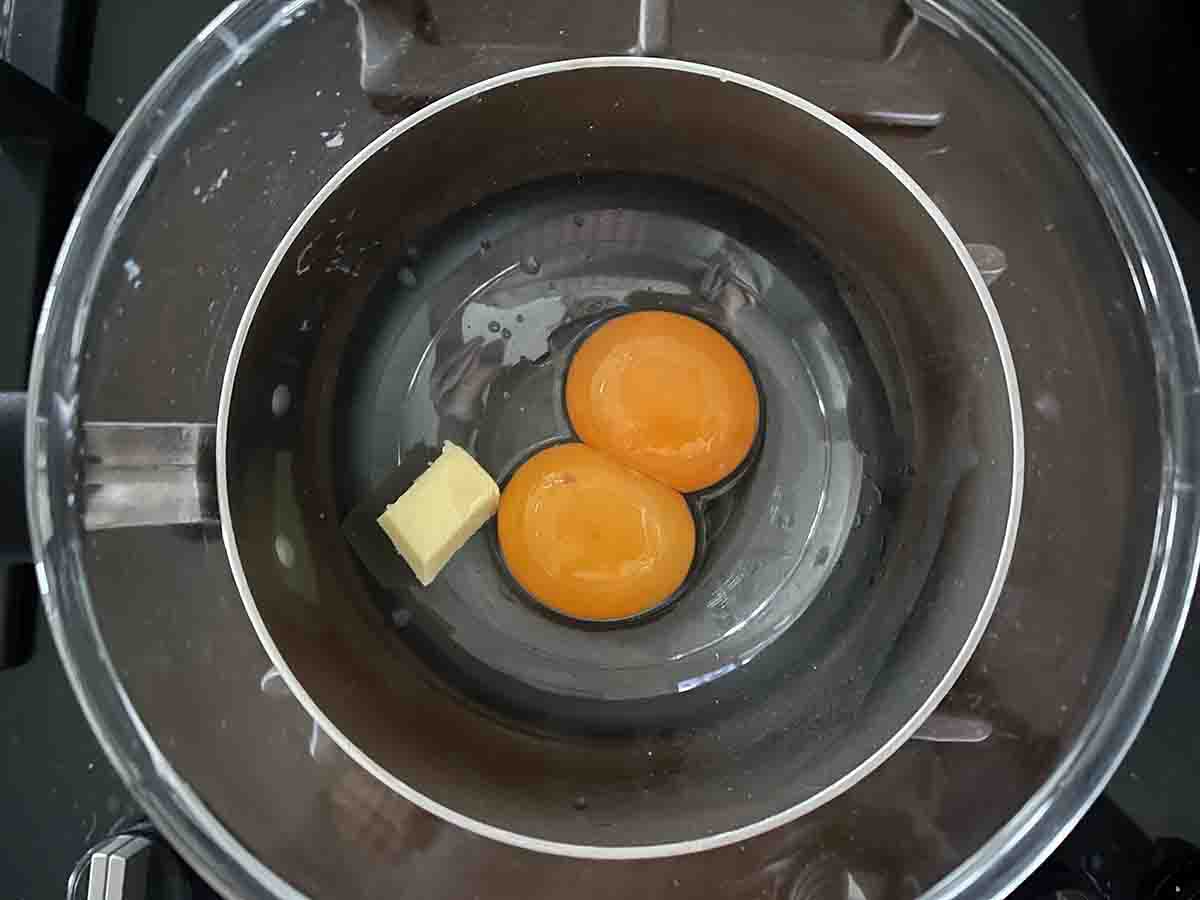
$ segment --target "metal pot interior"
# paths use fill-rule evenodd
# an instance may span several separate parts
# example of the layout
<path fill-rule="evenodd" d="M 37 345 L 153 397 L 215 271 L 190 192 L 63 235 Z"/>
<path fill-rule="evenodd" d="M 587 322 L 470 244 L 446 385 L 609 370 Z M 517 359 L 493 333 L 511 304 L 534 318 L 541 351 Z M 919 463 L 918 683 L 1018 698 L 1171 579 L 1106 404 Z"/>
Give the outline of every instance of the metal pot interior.
<path fill-rule="evenodd" d="M 997 600 L 1015 535 L 1023 466 L 1020 415 L 1011 358 L 993 306 L 963 247 L 929 199 L 871 144 L 817 109 L 753 80 L 697 65 L 610 59 L 558 64 L 500 77 L 436 103 L 382 135 L 332 179 L 294 224 L 266 267 L 240 325 L 226 375 L 217 433 L 223 534 L 240 592 L 264 645 L 294 693 L 343 749 L 396 791 L 454 822 L 519 846 L 580 855 L 656 855 L 697 850 L 746 837 L 814 808 L 875 768 L 927 716 L 965 664 Z M 745 352 L 760 385 L 765 421 L 755 457 L 720 490 L 691 499 L 706 540 L 703 557 L 677 602 L 654 619 L 600 632 L 542 615 L 516 595 L 485 527 L 429 589 L 422 590 L 371 529 L 386 479 L 411 478 L 445 438 L 468 445 L 501 482 L 532 448 L 571 437 L 557 391 L 573 346 L 600 320 L 637 308 L 673 308 L 713 323 Z"/>

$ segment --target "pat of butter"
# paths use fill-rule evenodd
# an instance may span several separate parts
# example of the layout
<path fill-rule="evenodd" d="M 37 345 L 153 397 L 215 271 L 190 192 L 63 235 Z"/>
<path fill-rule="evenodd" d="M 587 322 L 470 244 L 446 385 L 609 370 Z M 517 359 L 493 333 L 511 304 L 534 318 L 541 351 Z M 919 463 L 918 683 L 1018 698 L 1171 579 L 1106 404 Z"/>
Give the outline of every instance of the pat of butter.
<path fill-rule="evenodd" d="M 394 502 L 376 520 L 423 585 L 428 586 L 448 561 L 497 510 L 499 501 L 499 487 L 484 468 L 465 450 L 446 441 L 440 457 Z"/>

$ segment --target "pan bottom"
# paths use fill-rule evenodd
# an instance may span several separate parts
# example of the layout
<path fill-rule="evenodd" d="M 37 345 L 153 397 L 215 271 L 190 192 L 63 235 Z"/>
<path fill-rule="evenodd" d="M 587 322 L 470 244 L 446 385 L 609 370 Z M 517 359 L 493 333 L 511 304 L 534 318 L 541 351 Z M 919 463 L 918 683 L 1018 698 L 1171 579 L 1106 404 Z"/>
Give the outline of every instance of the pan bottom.
<path fill-rule="evenodd" d="M 338 385 L 337 478 L 345 530 L 369 574 L 381 628 L 428 655 L 470 692 L 538 716 L 595 719 L 660 716 L 659 701 L 668 699 L 673 710 L 710 705 L 714 691 L 747 689 L 747 679 L 765 678 L 819 656 L 882 565 L 897 497 L 903 492 L 907 458 L 880 369 L 868 351 L 869 310 L 854 309 L 847 279 L 801 233 L 742 203 L 699 186 L 665 178 L 608 176 L 547 181 L 515 190 L 457 216 L 418 244 L 410 244 L 376 285 L 355 330 Z M 492 523 L 468 542 L 429 588 L 420 587 L 374 525 L 374 517 L 449 440 L 467 448 L 501 484 L 535 449 L 574 438 L 563 402 L 564 375 L 575 347 L 600 323 L 628 311 L 668 309 L 701 319 L 724 333 L 746 355 L 761 390 L 760 436 L 747 462 L 719 484 L 687 497 L 699 524 L 697 562 L 677 597 L 654 614 L 620 628 L 592 628 L 553 615 L 527 598 L 505 570 Z"/>

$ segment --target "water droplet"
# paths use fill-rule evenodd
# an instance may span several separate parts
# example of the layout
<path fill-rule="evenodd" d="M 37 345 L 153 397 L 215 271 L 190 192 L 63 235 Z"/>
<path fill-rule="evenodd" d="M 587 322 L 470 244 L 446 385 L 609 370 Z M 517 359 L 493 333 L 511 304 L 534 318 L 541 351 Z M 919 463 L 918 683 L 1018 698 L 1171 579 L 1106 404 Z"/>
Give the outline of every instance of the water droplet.
<path fill-rule="evenodd" d="M 863 521 L 863 516 L 861 512 L 856 515 L 852 524 L 852 528 L 857 529 L 862 525 Z"/>
<path fill-rule="evenodd" d="M 499 333 L 501 329 L 500 322 L 493 320 L 488 323 L 488 328 L 489 332 L 494 333 Z"/>
<path fill-rule="evenodd" d="M 283 535 L 277 535 L 274 542 L 274 547 L 276 555 L 280 563 L 287 568 L 291 568 L 295 563 L 295 551 L 291 542 Z"/>
<path fill-rule="evenodd" d="M 74 491 L 70 491 L 67 495 L 66 499 L 68 508 L 73 508 L 75 504 L 76 500 L 76 496 Z"/>
<path fill-rule="evenodd" d="M 491 240 L 487 239 L 480 240 L 480 252 L 485 254 L 491 249 L 492 245 Z"/>
<path fill-rule="evenodd" d="M 588 806 L 588 802 L 585 796 L 577 796 L 572 803 L 573 807 L 577 810 L 585 810 Z"/>
<path fill-rule="evenodd" d="M 417 284 L 417 277 L 414 271 L 408 267 L 403 267 L 398 274 L 398 278 L 402 285 L 408 288 L 414 288 Z"/>
<path fill-rule="evenodd" d="M 584 216 L 576 214 L 573 218 L 574 225 L 578 227 L 582 227 L 585 223 Z"/>
<path fill-rule="evenodd" d="M 502 338 L 506 339 L 510 339 L 512 337 L 512 333 L 510 329 L 504 328 L 501 333 Z"/>
<path fill-rule="evenodd" d="M 401 629 L 407 626 L 411 621 L 412 617 L 412 613 L 408 608 L 398 607 L 392 611 L 391 617 L 394 627 Z"/>
<path fill-rule="evenodd" d="M 123 304 L 118 304 L 115 309 L 115 313 L 118 318 L 124 317 L 125 313 L 125 308 Z"/>
<path fill-rule="evenodd" d="M 405 255 L 410 261 L 414 261 L 419 257 L 420 253 L 419 248 L 415 245 L 410 244 L 405 249 Z"/>
<path fill-rule="evenodd" d="M 822 547 L 817 553 L 814 560 L 815 565 L 820 566 L 826 564 L 830 555 L 830 547 Z"/>
<path fill-rule="evenodd" d="M 302 333 L 306 333 L 312 331 L 313 325 L 309 319 L 303 319 L 300 324 L 299 329 Z"/>
<path fill-rule="evenodd" d="M 795 521 L 794 516 L 790 514 L 785 513 L 780 516 L 779 523 L 782 530 L 790 530 L 794 527 Z"/>
<path fill-rule="evenodd" d="M 518 313 L 515 317 L 517 323 L 523 323 L 525 320 L 524 314 Z"/>
<path fill-rule="evenodd" d="M 540 261 L 533 255 L 528 255 L 521 262 L 521 269 L 526 273 L 532 275 L 536 274 L 540 271 L 541 265 Z"/>
<path fill-rule="evenodd" d="M 281 417 L 290 409 L 291 399 L 290 390 L 286 384 L 278 384 L 272 393 L 271 398 L 271 407 L 273 414 L 277 417 Z"/>

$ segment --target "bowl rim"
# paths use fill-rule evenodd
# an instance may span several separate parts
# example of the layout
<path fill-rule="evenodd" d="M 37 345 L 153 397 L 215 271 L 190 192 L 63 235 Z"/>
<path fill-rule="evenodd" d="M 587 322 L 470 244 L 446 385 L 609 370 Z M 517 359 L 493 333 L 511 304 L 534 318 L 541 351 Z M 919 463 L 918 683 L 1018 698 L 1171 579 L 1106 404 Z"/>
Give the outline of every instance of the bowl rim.
<path fill-rule="evenodd" d="M 911 736 L 939 704 L 964 669 L 984 633 L 1005 582 L 1018 530 L 1025 469 L 1023 423 L 1015 367 L 1000 317 L 982 277 L 965 246 L 939 208 L 910 175 L 874 143 L 824 109 L 770 83 L 718 67 L 670 58 L 598 56 L 557 61 L 514 70 L 467 86 L 428 105 L 384 131 L 351 158 L 317 192 L 287 230 L 264 267 L 242 315 L 228 358 L 219 401 L 216 437 L 216 476 L 222 537 L 238 592 L 259 640 L 290 691 L 318 725 L 354 762 L 397 794 L 443 820 L 474 833 L 522 849 L 563 856 L 607 860 L 659 858 L 700 852 L 744 841 L 792 821 L 840 795 L 877 768 Z M 239 362 L 258 307 L 274 275 L 306 225 L 348 177 L 383 148 L 432 117 L 491 90 L 520 81 L 574 71 L 604 68 L 668 70 L 715 79 L 753 90 L 800 110 L 852 143 L 886 171 L 917 201 L 954 253 L 975 290 L 975 296 L 988 321 L 1005 382 L 1012 433 L 1012 468 L 1005 528 L 993 574 L 979 612 L 955 658 L 915 712 L 887 741 L 839 779 L 798 804 L 738 828 L 687 840 L 630 846 L 573 844 L 521 834 L 460 813 L 413 788 L 370 757 L 325 714 L 292 671 L 260 615 L 242 565 L 232 524 L 226 462 L 229 418 Z"/>
<path fill-rule="evenodd" d="M 1183 274 L 1165 227 L 1145 183 L 1118 136 L 1081 84 L 1017 15 L 994 0 L 911 0 L 915 15 L 957 38 L 970 40 L 997 60 L 1048 120 L 1048 126 L 1064 144 L 1095 194 L 1127 263 L 1153 351 L 1153 365 L 1162 459 L 1153 537 L 1145 565 L 1145 574 L 1126 640 L 1087 717 L 1052 770 L 1008 821 L 925 893 L 927 900 L 944 900 L 965 895 L 1001 897 L 1013 890 L 1054 851 L 1094 802 L 1117 769 L 1148 716 L 1182 634 L 1200 570 L 1200 512 L 1194 478 L 1200 466 L 1200 433 L 1195 426 L 1200 395 L 1200 344 Z"/>

